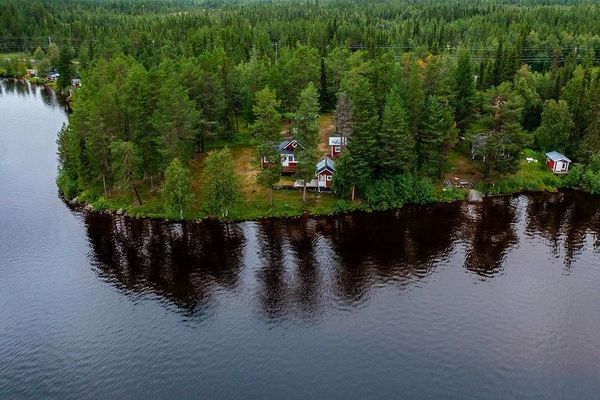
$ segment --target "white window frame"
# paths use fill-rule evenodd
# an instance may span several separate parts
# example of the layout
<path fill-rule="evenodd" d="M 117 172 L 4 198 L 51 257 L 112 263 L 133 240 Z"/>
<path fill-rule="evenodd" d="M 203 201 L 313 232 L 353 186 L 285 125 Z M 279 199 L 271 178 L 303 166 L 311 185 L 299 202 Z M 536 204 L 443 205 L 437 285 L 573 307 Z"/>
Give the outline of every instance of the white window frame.
<path fill-rule="evenodd" d="M 341 152 L 341 146 L 339 145 L 335 145 L 334 148 L 334 152 L 339 152 L 337 153 Z"/>

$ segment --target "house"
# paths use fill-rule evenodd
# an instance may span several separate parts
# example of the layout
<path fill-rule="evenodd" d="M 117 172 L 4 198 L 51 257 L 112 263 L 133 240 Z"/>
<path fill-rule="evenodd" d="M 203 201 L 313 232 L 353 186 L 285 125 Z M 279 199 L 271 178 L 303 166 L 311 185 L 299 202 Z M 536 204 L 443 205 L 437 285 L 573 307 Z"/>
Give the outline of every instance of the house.
<path fill-rule="evenodd" d="M 317 162 L 315 174 L 317 179 L 317 187 L 320 191 L 320 188 L 331 189 L 332 185 L 333 175 L 335 171 L 335 164 L 333 160 L 326 157 Z"/>
<path fill-rule="evenodd" d="M 81 80 L 79 78 L 75 78 L 71 80 L 71 85 L 74 87 L 80 87 L 81 85 Z"/>
<path fill-rule="evenodd" d="M 47 78 L 48 80 L 53 82 L 57 80 L 60 75 L 59 73 L 55 71 L 50 71 L 52 72 L 48 73 Z"/>
<path fill-rule="evenodd" d="M 546 164 L 550 170 L 551 170 L 556 174 L 563 174 L 568 173 L 569 166 L 571 162 L 567 157 L 560 153 L 555 151 L 546 153 L 547 159 Z"/>
<path fill-rule="evenodd" d="M 295 172 L 297 167 L 297 162 L 295 156 L 295 152 L 298 147 L 303 147 L 294 139 L 290 139 L 281 142 L 273 148 L 278 150 L 280 154 L 281 158 L 282 173 L 286 174 L 290 174 Z M 263 158 L 262 163 L 263 168 L 266 168 L 268 164 L 267 160 Z"/>
<path fill-rule="evenodd" d="M 318 162 L 315 167 L 315 177 L 311 181 L 307 183 L 307 188 L 316 189 L 319 191 L 324 190 L 331 190 L 332 187 L 333 175 L 335 171 L 335 164 L 333 160 L 327 157 L 325 157 Z M 296 188 L 302 188 L 305 184 L 301 181 L 296 181 L 293 186 Z"/>
<path fill-rule="evenodd" d="M 347 144 L 347 138 L 345 137 L 335 137 L 333 136 L 329 138 L 330 156 L 333 158 L 337 158 L 341 154 L 342 150 Z"/>

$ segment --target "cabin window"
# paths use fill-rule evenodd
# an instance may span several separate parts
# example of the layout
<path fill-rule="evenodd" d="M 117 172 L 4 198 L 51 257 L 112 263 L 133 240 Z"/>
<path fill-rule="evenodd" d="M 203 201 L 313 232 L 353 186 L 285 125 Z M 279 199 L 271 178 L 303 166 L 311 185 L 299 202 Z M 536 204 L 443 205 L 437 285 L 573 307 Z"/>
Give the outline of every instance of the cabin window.
<path fill-rule="evenodd" d="M 288 161 L 290 162 L 294 162 L 295 160 L 295 159 L 294 155 L 289 155 L 288 157 Z"/>
<path fill-rule="evenodd" d="M 319 175 L 319 181 L 323 182 L 324 180 L 325 182 L 325 176 L 323 175 Z"/>
<path fill-rule="evenodd" d="M 332 180 L 332 176 L 331 175 L 327 175 L 327 179 L 326 177 L 327 181 L 331 181 Z"/>
<path fill-rule="evenodd" d="M 341 146 L 337 145 L 335 146 L 334 147 L 334 151 L 337 152 L 341 152 Z"/>

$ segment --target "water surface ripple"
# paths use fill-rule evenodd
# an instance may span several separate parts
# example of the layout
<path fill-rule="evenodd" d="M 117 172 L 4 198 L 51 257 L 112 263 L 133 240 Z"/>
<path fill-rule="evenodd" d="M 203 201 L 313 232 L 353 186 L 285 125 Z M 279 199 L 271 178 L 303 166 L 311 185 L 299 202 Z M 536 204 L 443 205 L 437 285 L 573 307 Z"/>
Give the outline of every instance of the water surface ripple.
<path fill-rule="evenodd" d="M 290 220 L 268 220 L 225 225 L 218 223 L 167 223 L 116 216 L 87 214 L 71 210 L 59 199 L 54 181 L 56 169 L 56 132 L 67 119 L 64 107 L 51 91 L 7 80 L 0 83 L 0 399 L 187 399 L 306 398 L 531 399 L 600 398 L 600 200 L 580 193 L 537 194 L 487 199 L 483 205 L 457 204 L 407 208 L 390 213 Z"/>

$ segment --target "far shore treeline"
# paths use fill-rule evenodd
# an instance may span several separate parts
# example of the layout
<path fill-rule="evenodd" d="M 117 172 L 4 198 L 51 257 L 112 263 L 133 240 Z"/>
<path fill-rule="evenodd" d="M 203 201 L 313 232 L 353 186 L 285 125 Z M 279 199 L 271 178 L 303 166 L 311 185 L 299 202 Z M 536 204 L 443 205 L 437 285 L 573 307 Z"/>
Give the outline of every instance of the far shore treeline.
<path fill-rule="evenodd" d="M 493 192 L 570 187 L 600 193 L 600 3 L 581 1 L 377 1 L 262 2 L 244 1 L 118 1 L 73 0 L 21 2 L 8 0 L 0 3 L 0 75 L 24 76 L 28 67 L 39 69 L 40 76 L 54 69 L 61 75 L 56 87 L 66 89 L 75 75 L 83 85 L 72 92 L 70 122 L 59 132 L 59 187 L 66 197 L 95 202 L 101 208 L 153 207 L 149 214 L 181 218 L 207 215 L 243 217 L 257 214 L 243 211 L 243 207 L 261 207 L 252 201 L 259 198 L 269 205 L 263 214 L 289 200 L 272 194 L 279 185 L 279 170 L 261 170 L 259 159 L 278 159 L 271 150 L 286 129 L 306 144 L 299 154 L 299 175 L 310 181 L 317 160 L 319 115 L 330 115 L 337 134 L 348 138 L 348 145 L 337 160 L 333 184 L 335 199 L 319 210 L 340 211 L 356 208 L 380 209 L 461 197 L 465 193 L 443 192 L 440 186 L 460 158 L 481 177 L 479 189 Z M 545 169 L 544 151 L 564 152 L 574 163 L 569 175 L 558 178 Z M 238 164 L 251 153 L 254 175 Z M 538 162 L 535 168 L 524 166 L 525 154 Z M 306 191 L 299 196 L 306 210 Z"/>

